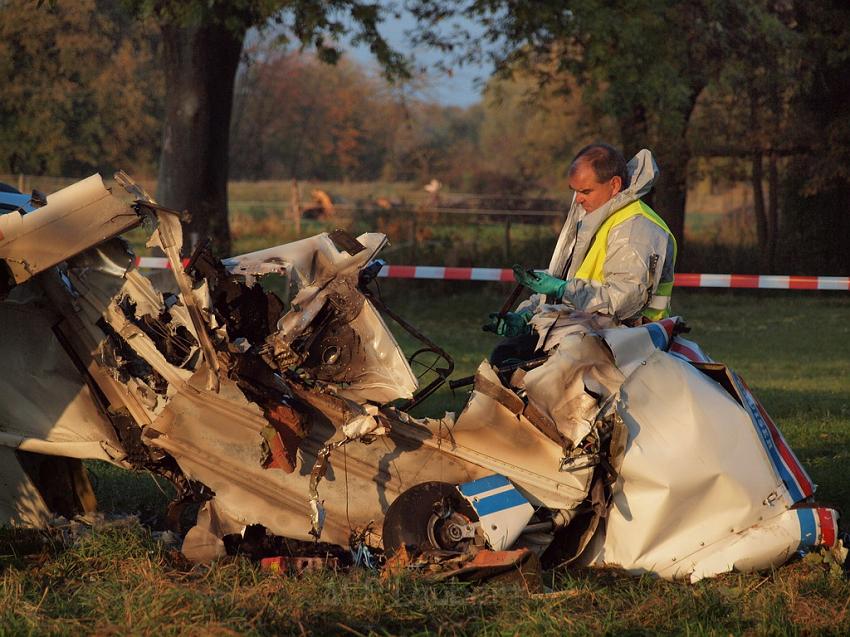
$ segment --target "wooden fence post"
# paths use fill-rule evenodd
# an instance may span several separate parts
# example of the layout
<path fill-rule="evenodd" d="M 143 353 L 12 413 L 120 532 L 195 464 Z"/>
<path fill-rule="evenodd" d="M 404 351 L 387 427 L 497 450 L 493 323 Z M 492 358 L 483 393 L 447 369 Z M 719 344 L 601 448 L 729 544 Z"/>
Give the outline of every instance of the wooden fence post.
<path fill-rule="evenodd" d="M 295 233 L 297 238 L 300 238 L 301 234 L 301 216 L 302 218 L 301 201 L 299 187 L 297 179 L 293 178 L 291 184 L 291 210 L 295 227 Z"/>

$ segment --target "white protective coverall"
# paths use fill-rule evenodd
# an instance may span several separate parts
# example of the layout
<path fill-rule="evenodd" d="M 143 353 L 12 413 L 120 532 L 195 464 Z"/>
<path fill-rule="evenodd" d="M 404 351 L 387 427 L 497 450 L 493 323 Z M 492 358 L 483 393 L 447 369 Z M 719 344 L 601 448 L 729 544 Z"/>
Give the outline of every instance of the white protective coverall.
<path fill-rule="evenodd" d="M 649 192 L 659 172 L 650 150 L 642 149 L 628 163 L 629 183 L 627 187 L 593 212 L 588 214 L 574 199 L 547 269 L 550 274 L 568 281 L 561 303 L 576 310 L 608 315 L 620 322 L 638 318 L 661 280 L 672 280 L 674 264 L 674 245 L 665 231 L 647 218 L 637 215 L 613 227 L 608 235 L 607 254 L 604 264 L 605 283 L 574 278 L 592 244 L 595 233 L 610 216 Z M 529 311 L 546 302 L 542 295 L 533 295 L 519 310 Z"/>

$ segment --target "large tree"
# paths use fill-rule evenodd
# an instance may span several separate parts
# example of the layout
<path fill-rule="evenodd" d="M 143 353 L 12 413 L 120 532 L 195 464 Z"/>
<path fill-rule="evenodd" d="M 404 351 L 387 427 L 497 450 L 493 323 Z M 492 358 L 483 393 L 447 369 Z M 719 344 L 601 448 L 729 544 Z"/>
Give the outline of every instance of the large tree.
<path fill-rule="evenodd" d="M 389 147 L 396 106 L 384 82 L 372 77 L 361 67 L 347 60 L 331 65 L 320 63 L 314 56 L 262 47 L 251 64 L 245 65 L 237 77 L 233 117 L 231 123 L 231 170 L 235 178 L 276 179 L 366 180 L 379 178 Z"/>
<path fill-rule="evenodd" d="M 850 5 L 844 0 L 822 0 L 818 2 L 800 1 L 793 3 L 796 30 L 805 40 L 801 73 L 793 79 L 799 91 L 793 119 L 794 125 L 800 128 L 805 143 L 801 152 L 792 155 L 783 183 L 785 191 L 785 226 L 782 232 L 782 258 L 800 273 L 850 275 L 850 251 L 847 246 L 850 235 L 850 215 L 847 210 L 850 199 L 850 81 Z"/>
<path fill-rule="evenodd" d="M 468 0 L 464 2 L 444 3 L 410 0 L 408 4 L 424 26 L 416 40 L 460 53 L 460 57 L 490 58 L 499 73 L 509 75 L 520 69 L 534 73 L 543 87 L 567 89 L 576 80 L 597 117 L 614 117 L 622 146 L 628 155 L 645 146 L 654 150 L 663 172 L 656 186 L 653 203 L 683 243 L 684 218 L 688 164 L 692 154 L 685 134 L 701 91 L 718 76 L 727 63 L 760 46 L 777 32 L 775 2 L 764 0 L 746 3 L 735 0 L 627 0 L 619 3 L 606 0 L 547 0 L 531 3 L 517 3 L 504 0 Z M 464 28 L 444 28 L 459 14 L 478 23 L 477 35 Z"/>
<path fill-rule="evenodd" d="M 240 62 L 246 35 L 251 27 L 274 28 L 281 36 L 296 40 L 302 47 L 313 46 L 323 61 L 335 62 L 340 54 L 339 44 L 346 37 L 354 44 L 367 44 L 389 77 L 407 74 L 406 59 L 389 46 L 377 29 L 386 14 L 380 3 L 351 0 L 125 0 L 138 15 L 155 19 L 162 31 L 162 65 L 165 76 L 165 117 L 157 196 L 162 205 L 190 211 L 191 219 L 188 228 L 190 244 L 209 235 L 218 251 L 225 254 L 230 250 L 227 202 L 229 135 L 236 72 Z"/>
<path fill-rule="evenodd" d="M 161 76 L 151 63 L 156 46 L 136 24 L 123 22 L 107 3 L 94 0 L 47 4 L 34 14 L 32 0 L 8 0 L 0 4 L 0 85 L 0 173 L 78 176 L 132 166 L 147 168 L 153 166 L 158 148 Z"/>
<path fill-rule="evenodd" d="M 749 180 L 753 194 L 753 208 L 759 252 L 758 270 L 767 274 L 777 268 L 777 253 L 779 238 L 779 208 L 780 172 L 787 163 L 787 158 L 803 152 L 808 143 L 806 128 L 797 119 L 803 56 L 807 41 L 793 28 L 797 25 L 791 13 L 776 13 L 773 21 L 762 26 L 763 31 L 772 30 L 759 46 L 740 51 L 735 59 L 727 61 L 721 73 L 706 89 L 701 96 L 688 130 L 688 145 L 694 155 L 707 158 L 716 173 L 741 181 Z"/>

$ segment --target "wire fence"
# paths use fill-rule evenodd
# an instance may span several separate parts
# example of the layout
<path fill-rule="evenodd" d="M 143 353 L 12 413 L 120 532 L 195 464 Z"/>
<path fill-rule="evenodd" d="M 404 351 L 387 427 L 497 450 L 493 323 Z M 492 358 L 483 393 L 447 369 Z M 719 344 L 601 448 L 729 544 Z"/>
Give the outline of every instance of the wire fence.
<path fill-rule="evenodd" d="M 393 244 L 383 253 L 397 263 L 421 264 L 431 262 L 443 263 L 448 266 L 496 266 L 515 261 L 536 265 L 554 248 L 555 239 L 566 216 L 568 203 L 552 199 L 512 197 L 502 198 L 486 195 L 458 195 L 390 201 L 386 199 L 332 202 L 317 197 L 303 204 L 299 201 L 242 199 L 230 201 L 231 225 L 237 244 L 250 249 L 261 247 L 253 242 L 260 237 L 274 236 L 286 239 L 294 239 L 338 226 L 354 233 L 377 231 L 389 236 Z"/>

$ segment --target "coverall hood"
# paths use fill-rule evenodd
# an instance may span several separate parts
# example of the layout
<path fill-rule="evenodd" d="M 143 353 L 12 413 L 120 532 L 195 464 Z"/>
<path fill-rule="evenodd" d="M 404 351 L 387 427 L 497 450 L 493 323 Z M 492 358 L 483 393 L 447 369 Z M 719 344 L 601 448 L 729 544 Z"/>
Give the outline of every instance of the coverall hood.
<path fill-rule="evenodd" d="M 578 222 L 582 217 L 586 217 L 586 223 L 592 223 L 596 228 L 615 212 L 646 195 L 651 189 L 660 172 L 651 152 L 647 149 L 641 149 L 628 163 L 629 183 L 627 187 L 591 213 L 587 214 L 577 202 L 574 194 L 569 213 L 558 240 L 549 265 L 548 272 L 556 276 L 565 271 L 565 266 L 576 240 Z"/>

